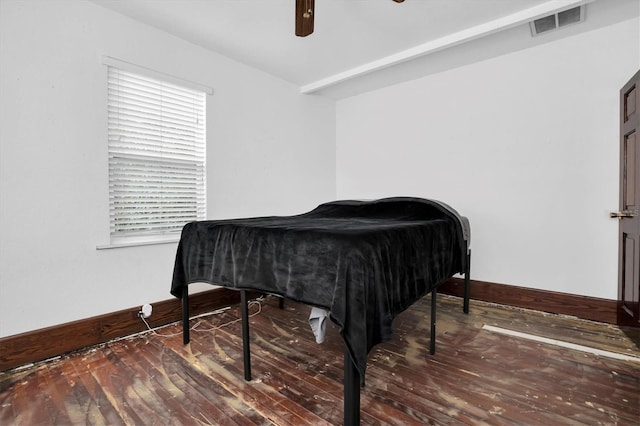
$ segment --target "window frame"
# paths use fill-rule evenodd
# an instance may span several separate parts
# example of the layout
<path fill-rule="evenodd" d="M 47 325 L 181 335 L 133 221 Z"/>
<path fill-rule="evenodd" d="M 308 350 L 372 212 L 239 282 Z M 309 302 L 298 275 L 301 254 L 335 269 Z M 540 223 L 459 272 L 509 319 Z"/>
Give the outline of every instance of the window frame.
<path fill-rule="evenodd" d="M 152 222 L 149 218 L 153 213 L 143 220 L 145 229 L 140 231 L 126 231 L 115 225 L 114 188 L 114 155 L 122 160 L 126 155 L 121 153 L 114 154 L 113 141 L 115 137 L 113 130 L 114 121 L 113 116 L 107 116 L 107 128 L 109 175 L 108 179 L 109 191 L 109 244 L 98 248 L 113 248 L 174 242 L 179 239 L 181 229 L 184 223 L 194 220 L 202 220 L 206 218 L 207 197 L 206 168 L 206 154 L 207 142 L 206 129 L 208 96 L 213 94 L 213 89 L 207 86 L 106 56 L 102 56 L 103 63 L 106 67 L 107 85 L 113 69 L 128 74 L 136 75 L 144 79 L 149 79 L 167 87 L 178 86 L 183 89 L 202 93 L 201 125 L 198 121 L 197 126 L 201 126 L 201 135 L 193 139 L 199 139 L 199 147 L 194 147 L 193 155 L 189 154 L 184 159 L 175 157 L 168 160 L 162 156 L 162 150 L 149 154 L 139 155 L 133 154 L 132 158 L 138 157 L 140 161 L 148 163 L 156 162 L 155 170 L 159 170 L 159 174 L 166 175 L 165 165 L 181 163 L 185 171 L 189 174 L 189 188 L 201 190 L 189 198 L 190 205 L 196 208 L 184 214 L 193 216 L 182 222 L 177 222 L 173 217 L 163 223 L 161 218 L 159 223 L 170 224 L 153 230 Z M 111 89 L 107 88 L 107 110 L 112 106 L 110 97 Z M 166 193 L 164 185 L 160 185 L 158 190 L 154 194 Z M 126 166 L 116 173 L 127 174 Z M 147 193 L 147 189 L 143 186 L 142 193 Z M 161 141 L 157 146 L 164 145 Z M 166 153 L 171 153 L 170 147 Z M 168 179 L 176 179 L 175 176 Z"/>

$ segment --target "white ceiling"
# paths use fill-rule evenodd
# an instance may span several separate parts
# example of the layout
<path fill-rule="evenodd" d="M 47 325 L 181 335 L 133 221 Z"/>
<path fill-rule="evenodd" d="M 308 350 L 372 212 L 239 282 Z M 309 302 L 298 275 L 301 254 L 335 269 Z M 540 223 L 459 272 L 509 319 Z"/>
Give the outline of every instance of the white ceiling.
<path fill-rule="evenodd" d="M 310 93 L 354 77 L 401 63 L 525 24 L 532 19 L 593 0 L 409 0 L 399 3 L 389 0 L 316 0 L 315 32 L 307 37 L 296 37 L 294 33 L 295 0 L 90 0 L 97 4 L 168 32 L 183 39 L 264 71 L 299 86 L 303 93 Z"/>

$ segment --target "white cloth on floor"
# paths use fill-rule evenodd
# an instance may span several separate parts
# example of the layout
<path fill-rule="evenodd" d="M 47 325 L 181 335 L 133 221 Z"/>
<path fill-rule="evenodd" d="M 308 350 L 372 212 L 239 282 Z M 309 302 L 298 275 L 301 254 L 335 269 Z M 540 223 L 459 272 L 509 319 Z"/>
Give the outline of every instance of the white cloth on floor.
<path fill-rule="evenodd" d="M 312 330 L 316 338 L 316 342 L 319 344 L 323 342 L 325 339 L 327 323 L 327 318 L 330 312 L 322 308 L 312 307 L 311 312 L 309 318 L 309 322 Z"/>

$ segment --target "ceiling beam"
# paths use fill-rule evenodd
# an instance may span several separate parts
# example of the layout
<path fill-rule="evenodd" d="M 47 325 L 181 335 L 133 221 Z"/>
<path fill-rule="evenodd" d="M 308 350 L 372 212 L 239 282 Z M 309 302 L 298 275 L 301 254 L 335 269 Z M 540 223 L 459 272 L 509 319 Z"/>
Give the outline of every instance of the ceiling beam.
<path fill-rule="evenodd" d="M 469 28 L 451 34 L 396 53 L 305 85 L 300 87 L 300 92 L 304 94 L 310 94 L 361 76 L 415 59 L 487 36 L 527 23 L 538 18 L 595 1 L 596 0 L 551 0 L 530 8 Z"/>

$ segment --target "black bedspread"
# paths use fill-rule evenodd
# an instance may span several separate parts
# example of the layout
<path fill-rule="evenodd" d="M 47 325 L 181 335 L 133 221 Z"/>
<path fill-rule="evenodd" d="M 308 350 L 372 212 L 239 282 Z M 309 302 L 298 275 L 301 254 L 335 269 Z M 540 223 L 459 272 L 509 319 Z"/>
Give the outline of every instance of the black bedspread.
<path fill-rule="evenodd" d="M 241 289 L 252 289 L 274 294 L 308 304 L 328 309 L 332 320 L 337 324 L 359 372 L 364 379 L 367 356 L 372 347 L 392 337 L 392 321 L 394 317 L 454 274 L 464 271 L 466 255 L 465 231 L 455 210 L 436 201 L 406 197 L 367 201 L 340 201 L 323 204 L 310 212 L 295 216 L 191 222 L 184 227 L 177 252 L 171 292 L 175 297 L 181 297 L 183 287 L 190 283 L 201 282 Z"/>

